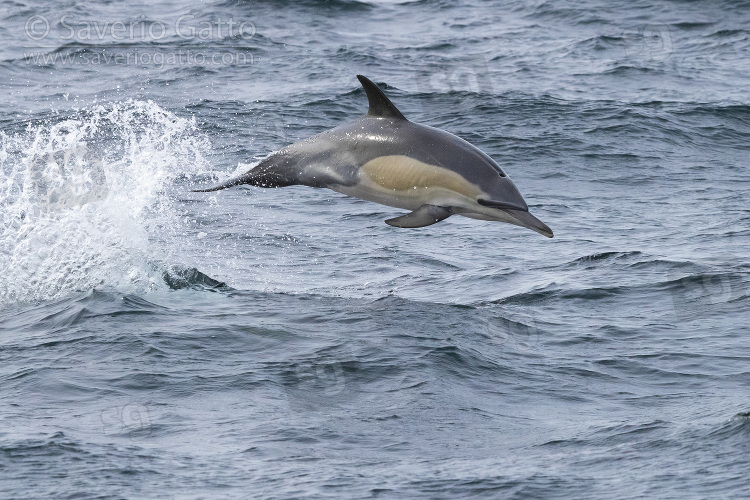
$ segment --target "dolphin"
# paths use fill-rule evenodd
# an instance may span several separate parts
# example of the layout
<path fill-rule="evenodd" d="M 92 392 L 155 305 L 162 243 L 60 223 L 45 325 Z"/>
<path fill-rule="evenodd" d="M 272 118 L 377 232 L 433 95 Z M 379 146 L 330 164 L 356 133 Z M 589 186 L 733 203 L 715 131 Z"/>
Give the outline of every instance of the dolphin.
<path fill-rule="evenodd" d="M 466 141 L 448 132 L 408 121 L 377 85 L 362 75 L 357 75 L 367 95 L 370 108 L 365 116 L 350 123 L 320 133 L 270 154 L 245 174 L 197 192 L 209 192 L 244 184 L 270 188 L 298 185 L 329 189 L 347 195 L 385 205 L 410 210 L 407 214 L 386 220 L 387 224 L 401 228 L 417 228 L 432 225 L 454 215 L 484 220 L 504 222 L 531 229 L 549 238 L 553 237 L 553 230 L 529 212 L 527 205 L 514 183 L 490 157 Z"/>

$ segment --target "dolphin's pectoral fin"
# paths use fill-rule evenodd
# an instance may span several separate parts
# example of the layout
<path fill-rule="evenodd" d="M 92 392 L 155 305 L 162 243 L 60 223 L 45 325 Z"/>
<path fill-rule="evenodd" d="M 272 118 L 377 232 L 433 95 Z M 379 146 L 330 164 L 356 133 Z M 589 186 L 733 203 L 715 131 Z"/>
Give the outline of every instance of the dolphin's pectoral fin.
<path fill-rule="evenodd" d="M 402 216 L 386 220 L 385 223 L 395 227 L 406 228 L 417 228 L 431 225 L 450 217 L 453 213 L 450 209 L 434 205 L 426 204 L 411 212 Z"/>

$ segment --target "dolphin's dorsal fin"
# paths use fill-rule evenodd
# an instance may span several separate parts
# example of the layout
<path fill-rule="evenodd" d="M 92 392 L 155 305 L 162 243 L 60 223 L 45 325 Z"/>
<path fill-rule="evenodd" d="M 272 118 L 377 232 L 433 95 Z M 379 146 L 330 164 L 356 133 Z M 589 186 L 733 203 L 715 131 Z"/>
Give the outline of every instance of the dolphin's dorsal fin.
<path fill-rule="evenodd" d="M 369 105 L 367 116 L 402 119 L 407 120 L 402 114 L 383 92 L 380 88 L 367 78 L 361 75 L 356 75 L 367 94 Z"/>

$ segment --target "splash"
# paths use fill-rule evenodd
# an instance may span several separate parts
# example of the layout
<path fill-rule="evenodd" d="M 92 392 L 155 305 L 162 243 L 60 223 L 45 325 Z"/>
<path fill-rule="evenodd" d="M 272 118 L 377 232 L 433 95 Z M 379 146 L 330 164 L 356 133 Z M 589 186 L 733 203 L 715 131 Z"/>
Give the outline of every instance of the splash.
<path fill-rule="evenodd" d="M 183 225 L 174 200 L 168 193 L 176 178 L 206 170 L 207 162 L 202 154 L 210 147 L 208 140 L 198 131 L 195 120 L 179 117 L 152 102 L 130 101 L 75 112 L 72 116 L 53 123 L 49 120 L 12 135 L 0 134 L 0 304 L 54 299 L 68 293 L 106 287 L 136 293 L 168 287 L 163 278 L 164 270 L 180 258 L 169 245 L 159 244 L 180 231 Z"/>

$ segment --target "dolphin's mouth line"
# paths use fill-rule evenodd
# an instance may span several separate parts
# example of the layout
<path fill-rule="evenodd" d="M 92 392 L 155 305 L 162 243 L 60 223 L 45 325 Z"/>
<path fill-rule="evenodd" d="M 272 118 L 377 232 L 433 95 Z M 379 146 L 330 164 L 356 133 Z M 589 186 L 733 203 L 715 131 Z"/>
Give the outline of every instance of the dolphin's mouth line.
<path fill-rule="evenodd" d="M 510 203 L 503 202 L 489 201 L 491 200 L 478 199 L 477 203 L 483 206 L 505 210 L 509 210 L 528 211 L 528 208 Z"/>

